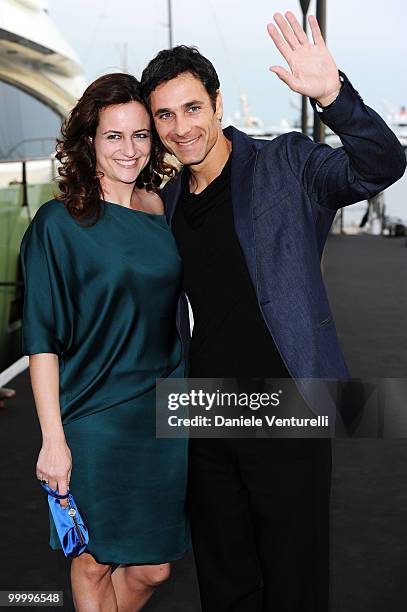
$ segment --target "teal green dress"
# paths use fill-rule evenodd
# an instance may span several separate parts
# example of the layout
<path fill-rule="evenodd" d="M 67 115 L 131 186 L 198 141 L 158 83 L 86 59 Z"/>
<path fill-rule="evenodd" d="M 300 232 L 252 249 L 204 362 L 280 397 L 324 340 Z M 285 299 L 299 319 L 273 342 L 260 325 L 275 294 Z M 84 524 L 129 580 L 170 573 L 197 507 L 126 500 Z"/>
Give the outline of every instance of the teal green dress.
<path fill-rule="evenodd" d="M 185 507 L 187 459 L 187 441 L 183 439 L 156 439 L 155 434 L 155 378 L 184 377 L 182 349 L 175 323 L 177 301 L 181 287 L 181 261 L 164 215 L 154 215 L 107 202 L 103 205 L 104 213 L 99 221 L 91 227 L 83 226 L 72 218 L 62 202 L 53 199 L 39 209 L 23 239 L 21 253 L 25 290 L 23 333 L 25 354 L 54 353 L 59 356 L 61 413 L 66 439 L 72 453 L 71 491 L 89 531 L 90 540 L 87 550 L 101 563 L 128 564 L 157 564 L 181 558 L 190 545 Z M 60 548 L 55 528 L 51 520 L 51 548 Z"/>

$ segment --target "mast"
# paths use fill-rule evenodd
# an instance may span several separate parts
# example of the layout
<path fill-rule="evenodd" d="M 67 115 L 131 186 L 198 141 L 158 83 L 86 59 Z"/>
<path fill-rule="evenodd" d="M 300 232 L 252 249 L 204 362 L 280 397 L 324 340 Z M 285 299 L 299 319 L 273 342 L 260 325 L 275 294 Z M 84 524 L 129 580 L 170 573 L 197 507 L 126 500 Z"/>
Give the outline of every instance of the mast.
<path fill-rule="evenodd" d="M 172 4 L 171 0 L 168 0 L 168 20 L 169 40 L 169 48 L 171 49 L 173 46 L 173 40 L 172 21 Z"/>

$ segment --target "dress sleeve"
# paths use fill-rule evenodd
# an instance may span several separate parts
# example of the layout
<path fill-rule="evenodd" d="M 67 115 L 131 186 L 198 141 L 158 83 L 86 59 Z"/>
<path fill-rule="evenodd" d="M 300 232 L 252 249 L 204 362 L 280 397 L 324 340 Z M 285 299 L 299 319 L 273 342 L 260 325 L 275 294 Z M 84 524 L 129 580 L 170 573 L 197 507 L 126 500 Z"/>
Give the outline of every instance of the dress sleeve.
<path fill-rule="evenodd" d="M 23 353 L 27 355 L 41 353 L 53 353 L 59 355 L 66 349 L 67 339 L 67 327 L 68 323 L 61 308 L 65 298 L 61 294 L 61 284 L 57 283 L 58 273 L 55 269 L 56 261 L 49 242 L 46 238 L 43 225 L 34 218 L 23 239 L 20 250 L 24 288 L 23 331 Z"/>

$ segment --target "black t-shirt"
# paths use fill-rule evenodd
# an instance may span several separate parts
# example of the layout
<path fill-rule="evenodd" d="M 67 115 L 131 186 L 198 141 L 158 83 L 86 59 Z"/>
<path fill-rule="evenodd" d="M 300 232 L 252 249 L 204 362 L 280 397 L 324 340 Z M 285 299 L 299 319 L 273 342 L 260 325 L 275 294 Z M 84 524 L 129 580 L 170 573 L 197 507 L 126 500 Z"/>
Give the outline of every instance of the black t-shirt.
<path fill-rule="evenodd" d="M 184 170 L 182 178 L 182 190 L 173 220 L 173 229 L 178 248 L 183 260 L 184 274 L 184 287 L 193 311 L 194 323 L 190 353 L 190 377 L 260 377 L 264 378 L 279 377 L 290 377 L 262 316 L 241 248 L 234 227 L 231 193 L 231 155 L 220 175 L 215 179 L 199 194 L 190 194 L 189 189 L 190 172 Z"/>

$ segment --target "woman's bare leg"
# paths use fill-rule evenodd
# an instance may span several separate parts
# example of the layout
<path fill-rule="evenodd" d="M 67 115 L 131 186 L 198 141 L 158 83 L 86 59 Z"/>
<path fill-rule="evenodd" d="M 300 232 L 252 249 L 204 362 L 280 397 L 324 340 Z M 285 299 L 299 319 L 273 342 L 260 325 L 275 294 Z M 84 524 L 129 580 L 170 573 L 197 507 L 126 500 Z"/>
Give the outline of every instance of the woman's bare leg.
<path fill-rule="evenodd" d="M 76 612 L 117 612 L 118 609 L 116 597 L 112 582 L 111 569 L 111 565 L 101 564 L 96 561 L 93 556 L 88 553 L 83 553 L 82 555 L 73 559 L 71 567 L 71 575 L 72 593 Z"/>
<path fill-rule="evenodd" d="M 153 593 L 155 588 L 167 579 L 170 573 L 170 563 L 165 564 L 136 566 L 119 566 L 112 575 L 112 580 L 115 591 L 118 608 L 118 612 L 140 612 Z"/>

